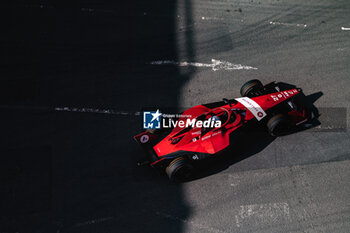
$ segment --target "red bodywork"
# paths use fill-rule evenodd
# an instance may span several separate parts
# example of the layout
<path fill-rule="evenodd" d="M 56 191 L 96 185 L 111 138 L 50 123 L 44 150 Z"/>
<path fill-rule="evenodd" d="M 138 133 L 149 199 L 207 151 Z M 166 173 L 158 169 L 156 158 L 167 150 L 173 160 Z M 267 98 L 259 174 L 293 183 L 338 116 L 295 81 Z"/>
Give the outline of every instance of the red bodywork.
<path fill-rule="evenodd" d="M 174 157 L 173 155 L 180 151 L 209 154 L 214 154 L 221 151 L 229 146 L 230 142 L 230 134 L 251 120 L 259 120 L 265 119 L 265 112 L 279 104 L 286 101 L 300 93 L 298 89 L 292 89 L 251 98 L 263 111 L 256 113 L 260 116 L 264 115 L 263 117 L 259 118 L 253 114 L 253 110 L 254 106 L 248 108 L 247 104 L 243 104 L 238 100 L 233 104 L 226 104 L 213 108 L 206 107 L 205 105 L 199 105 L 191 108 L 182 113 L 185 117 L 181 117 L 178 121 L 185 121 L 195 119 L 208 119 L 214 116 L 221 117 L 221 127 L 216 128 L 190 127 L 181 127 L 177 126 L 166 136 L 157 143 L 151 146 L 157 158 L 151 165 L 154 165 L 167 158 Z M 301 110 L 291 109 L 287 114 L 292 118 L 293 122 L 297 125 L 307 120 L 304 108 Z M 134 137 L 141 145 L 146 143 L 141 141 L 141 137 L 146 137 L 142 135 L 147 135 L 147 143 L 158 137 L 150 132 L 144 132 Z"/>

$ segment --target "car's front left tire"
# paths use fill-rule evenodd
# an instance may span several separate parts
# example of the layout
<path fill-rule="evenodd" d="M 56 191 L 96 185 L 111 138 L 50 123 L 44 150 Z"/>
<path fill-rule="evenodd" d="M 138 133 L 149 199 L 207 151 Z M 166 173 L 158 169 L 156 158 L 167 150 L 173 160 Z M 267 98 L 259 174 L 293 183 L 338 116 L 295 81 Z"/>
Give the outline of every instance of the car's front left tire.
<path fill-rule="evenodd" d="M 252 95 L 253 93 L 254 92 L 263 89 L 264 86 L 263 85 L 260 80 L 255 79 L 247 82 L 241 87 L 240 92 L 241 96 L 244 97 L 248 96 L 248 97 Z"/>

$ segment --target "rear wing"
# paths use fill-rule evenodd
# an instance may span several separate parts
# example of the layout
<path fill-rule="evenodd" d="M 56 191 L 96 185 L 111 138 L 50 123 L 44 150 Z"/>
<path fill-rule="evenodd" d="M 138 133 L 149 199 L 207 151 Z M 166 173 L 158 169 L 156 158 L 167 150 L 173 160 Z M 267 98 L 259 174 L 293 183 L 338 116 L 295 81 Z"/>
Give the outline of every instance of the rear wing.
<path fill-rule="evenodd" d="M 134 135 L 134 140 L 142 147 L 145 152 L 146 153 L 148 162 L 145 163 L 149 163 L 150 162 L 151 164 L 159 160 L 159 158 L 153 149 L 153 143 L 154 141 L 157 137 L 157 135 L 150 133 L 152 132 L 146 131 L 144 132 L 139 134 L 135 136 Z M 138 165 L 142 165 L 146 162 L 141 162 L 143 163 L 138 163 Z"/>
<path fill-rule="evenodd" d="M 156 135 L 153 134 L 147 131 L 144 132 L 139 134 L 135 136 L 134 137 L 135 141 L 139 143 L 140 145 L 144 145 L 149 143 L 151 141 L 156 138 Z"/>

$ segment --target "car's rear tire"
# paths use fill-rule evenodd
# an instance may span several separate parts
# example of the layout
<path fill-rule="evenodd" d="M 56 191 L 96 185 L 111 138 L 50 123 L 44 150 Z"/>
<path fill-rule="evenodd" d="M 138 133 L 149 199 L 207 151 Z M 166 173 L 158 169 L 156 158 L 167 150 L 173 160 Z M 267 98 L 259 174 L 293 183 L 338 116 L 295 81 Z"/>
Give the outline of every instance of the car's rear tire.
<path fill-rule="evenodd" d="M 168 165 L 166 169 L 166 173 L 171 181 L 183 181 L 190 177 L 191 173 L 191 172 L 193 169 L 192 165 L 188 162 L 188 160 L 183 157 L 178 157 L 171 161 L 169 165 Z"/>
<path fill-rule="evenodd" d="M 259 90 L 263 88 L 263 84 L 259 80 L 255 79 L 247 82 L 242 86 L 240 90 L 241 96 L 246 97 L 244 96 L 249 96 L 253 93 L 252 92 Z"/>
<path fill-rule="evenodd" d="M 268 131 L 271 136 L 281 136 L 289 133 L 292 129 L 292 124 L 290 120 L 286 115 L 282 114 L 278 114 L 272 117 L 271 117 L 267 123 L 267 125 Z"/>

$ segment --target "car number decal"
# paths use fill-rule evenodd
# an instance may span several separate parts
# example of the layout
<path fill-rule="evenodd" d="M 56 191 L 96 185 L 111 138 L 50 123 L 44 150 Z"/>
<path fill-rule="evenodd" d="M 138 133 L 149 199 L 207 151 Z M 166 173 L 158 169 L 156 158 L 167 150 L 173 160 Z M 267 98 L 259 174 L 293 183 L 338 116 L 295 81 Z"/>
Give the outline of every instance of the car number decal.
<path fill-rule="evenodd" d="M 253 100 L 247 97 L 243 97 L 242 98 L 238 98 L 234 99 L 236 100 L 246 107 L 255 117 L 258 121 L 259 121 L 264 118 L 267 114 L 266 113 L 261 107 L 260 105 Z"/>

